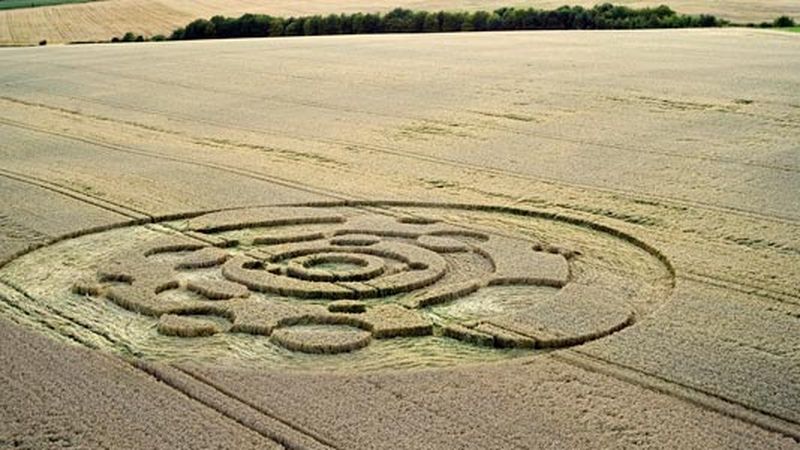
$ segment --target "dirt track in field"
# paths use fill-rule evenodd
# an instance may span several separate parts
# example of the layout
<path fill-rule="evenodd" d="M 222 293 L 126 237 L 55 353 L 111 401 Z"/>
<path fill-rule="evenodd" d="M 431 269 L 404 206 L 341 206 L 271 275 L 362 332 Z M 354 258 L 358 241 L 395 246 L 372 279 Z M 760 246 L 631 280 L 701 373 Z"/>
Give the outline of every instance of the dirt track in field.
<path fill-rule="evenodd" d="M 379 12 L 401 7 L 423 10 L 494 9 L 507 6 L 554 8 L 562 6 L 564 2 L 549 0 L 493 0 L 487 1 L 465 0 L 376 0 L 364 2 L 278 0 L 269 2 L 254 0 L 197 1 L 191 0 L 107 0 L 80 4 L 0 11 L 0 45 L 35 44 L 44 39 L 51 43 L 86 41 L 106 41 L 130 31 L 147 36 L 159 34 L 169 35 L 173 30 L 198 18 L 209 18 L 215 15 L 237 16 L 247 13 L 261 13 L 279 16 L 325 14 L 347 12 Z M 729 0 L 722 2 L 709 2 L 694 0 L 676 0 L 668 5 L 680 13 L 693 14 L 714 14 L 722 18 L 741 23 L 771 21 L 782 14 L 800 18 L 800 5 L 794 0 Z M 613 3 L 636 7 L 657 6 L 665 2 L 654 1 L 622 0 Z M 570 3 L 590 7 L 597 2 L 581 0 Z"/>
<path fill-rule="evenodd" d="M 51 437 L 121 446 L 165 435 L 179 423 L 143 428 L 157 414 L 214 424 L 214 435 L 196 434 L 194 445 L 210 445 L 227 432 L 251 442 L 330 448 L 453 446 L 489 448 L 537 448 L 559 442 L 571 447 L 603 446 L 793 448 L 800 438 L 800 332 L 800 223 L 798 143 L 800 139 L 800 35 L 732 29 L 625 32 L 570 32 L 336 37 L 11 49 L 0 51 L 0 259 L 0 325 L 4 337 L 1 376 L 10 387 L 0 394 L 1 444 L 40 445 Z M 417 202 L 386 207 L 390 212 L 428 216 L 499 235 L 537 237 L 581 251 L 573 276 L 600 282 L 647 273 L 655 303 L 638 307 L 635 323 L 609 336 L 547 354 L 534 353 L 507 361 L 408 371 L 289 372 L 199 358 L 160 358 L 138 344 L 156 332 L 156 320 L 140 327 L 130 312 L 106 301 L 95 303 L 93 315 L 81 313 L 81 299 L 61 288 L 51 295 L 46 286 L 67 286 L 83 270 L 130 244 L 134 233 L 175 232 L 200 211 L 285 203 L 332 202 L 345 199 Z M 97 429 L 70 419 L 74 410 L 98 411 L 96 405 L 139 395 L 146 415 L 113 408 L 113 426 Z M 99 383 L 94 396 L 70 390 L 61 371 L 79 371 L 76 365 L 52 365 L 55 357 L 92 360 L 81 376 Z M 542 225 L 517 210 L 570 218 L 581 234 Z M 500 206 L 499 210 L 440 210 L 419 201 Z M 650 252 L 646 264 L 623 246 L 633 243 Z M 118 390 L 110 381 L 125 375 L 137 391 Z M 53 399 L 33 404 L 41 385 Z M 18 361 L 17 352 L 37 354 L 32 360 Z M 74 347 L 78 343 L 99 349 L 91 353 Z M 114 329 L 103 314 L 114 314 Z"/>

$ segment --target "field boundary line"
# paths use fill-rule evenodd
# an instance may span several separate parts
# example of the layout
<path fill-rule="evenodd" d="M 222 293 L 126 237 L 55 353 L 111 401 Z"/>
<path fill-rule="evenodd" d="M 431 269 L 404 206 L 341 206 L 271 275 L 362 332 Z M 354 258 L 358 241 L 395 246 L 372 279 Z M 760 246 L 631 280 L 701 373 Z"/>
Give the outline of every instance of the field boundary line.
<path fill-rule="evenodd" d="M 60 310 L 49 305 L 40 303 L 36 298 L 18 286 L 7 280 L 0 278 L 0 287 L 11 291 L 20 296 L 26 300 L 27 308 L 15 303 L 0 292 L 0 300 L 11 308 L 18 311 L 24 315 L 29 317 L 33 314 L 40 314 L 36 309 L 43 309 L 65 321 L 69 322 L 86 331 L 107 341 L 113 346 L 132 354 L 131 349 L 105 333 L 101 333 L 94 329 L 89 325 L 69 315 L 65 314 Z M 79 335 L 75 333 L 67 333 L 65 330 L 56 328 L 42 320 L 33 320 L 36 322 L 60 335 L 84 346 L 89 348 L 96 349 L 95 345 Z"/>
<path fill-rule="evenodd" d="M 46 181 L 40 178 L 28 175 L 24 175 L 4 168 L 0 168 L 0 175 L 19 182 L 30 184 L 49 191 L 57 193 L 100 208 L 135 220 L 142 219 L 153 219 L 150 214 L 103 199 L 99 197 L 81 193 L 75 190 L 59 184 Z"/>
<path fill-rule="evenodd" d="M 744 294 L 751 295 L 783 303 L 800 306 L 800 295 L 793 294 L 776 290 L 751 285 L 741 281 L 728 280 L 716 275 L 710 274 L 705 274 L 693 271 L 682 271 L 677 277 L 690 281 L 709 285 L 723 289 L 729 289 Z"/>
<path fill-rule="evenodd" d="M 210 390 L 250 409 L 268 418 L 273 422 L 273 426 L 281 428 L 282 432 L 286 433 L 294 438 L 301 436 L 307 441 L 311 441 L 315 445 L 308 447 L 304 446 L 300 447 L 293 445 L 287 445 L 287 447 L 296 448 L 310 448 L 333 449 L 340 448 L 327 438 L 314 431 L 308 429 L 301 425 L 294 424 L 287 420 L 280 418 L 279 415 L 236 394 L 190 369 L 173 366 L 169 366 L 168 370 L 173 376 L 178 377 L 182 375 L 187 380 L 200 384 Z M 175 387 L 181 391 L 183 389 Z M 163 364 L 160 368 L 164 369 Z"/>
<path fill-rule="evenodd" d="M 586 353 L 580 350 L 566 350 L 549 354 L 555 359 L 568 364 L 591 372 L 609 376 L 628 383 L 690 403 L 708 410 L 726 415 L 733 418 L 785 436 L 800 442 L 800 423 L 710 392 L 634 368 Z"/>
<path fill-rule="evenodd" d="M 8 119 L 0 118 L 0 124 L 28 130 L 61 138 L 81 142 L 108 150 L 137 155 L 155 159 L 174 162 L 202 167 L 229 173 L 259 181 L 265 182 L 313 194 L 342 200 L 346 198 L 340 193 L 331 190 L 326 191 L 275 176 L 262 174 L 233 166 L 208 162 L 200 162 L 186 158 L 166 156 L 138 149 L 108 143 L 85 138 L 65 133 L 57 132 Z"/>

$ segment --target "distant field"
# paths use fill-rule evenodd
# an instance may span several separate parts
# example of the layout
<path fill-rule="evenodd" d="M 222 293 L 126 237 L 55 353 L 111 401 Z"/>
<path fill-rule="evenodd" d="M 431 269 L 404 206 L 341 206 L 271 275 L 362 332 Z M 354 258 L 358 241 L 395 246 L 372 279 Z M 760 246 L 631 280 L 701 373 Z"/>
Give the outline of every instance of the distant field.
<path fill-rule="evenodd" d="M 795 32 L 800 33 L 800 26 L 796 26 L 798 27 L 783 28 L 781 29 L 782 31 Z"/>
<path fill-rule="evenodd" d="M 255 0 L 107 0 L 85 3 L 0 11 L 0 45 L 34 44 L 45 38 L 51 43 L 97 40 L 108 40 L 129 31 L 147 36 L 167 34 L 197 18 L 209 18 L 214 15 L 238 16 L 245 13 L 262 13 L 280 16 L 387 11 L 399 6 L 417 10 L 490 10 L 505 6 L 549 8 L 556 8 L 565 4 L 592 6 L 600 1 L 594 0 L 385 0 L 356 1 L 352 0 L 322 1 L 300 0 L 276 0 L 268 2 Z M 612 3 L 636 7 L 655 6 L 665 3 L 679 13 L 690 14 L 706 13 L 737 22 L 750 22 L 771 21 L 782 14 L 800 18 L 800 2 L 793 0 L 731 0 L 723 2 L 709 2 L 698 0 L 619 0 Z M 23 3 L 17 0 L 0 0 L 0 4 L 8 2 Z"/>
<path fill-rule="evenodd" d="M 28 8 L 46 6 L 50 6 L 62 4 L 81 3 L 85 3 L 97 0 L 0 0 L 0 10 L 16 9 L 21 8 Z"/>

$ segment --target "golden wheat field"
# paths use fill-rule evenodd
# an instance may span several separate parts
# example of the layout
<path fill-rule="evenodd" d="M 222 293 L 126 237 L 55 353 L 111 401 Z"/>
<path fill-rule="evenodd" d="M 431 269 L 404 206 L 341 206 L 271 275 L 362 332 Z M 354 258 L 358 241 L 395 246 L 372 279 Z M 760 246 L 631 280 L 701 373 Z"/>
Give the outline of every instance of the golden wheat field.
<path fill-rule="evenodd" d="M 572 31 L 309 37 L 40 47 L 0 49 L 0 439 L 0 448 L 478 448 L 798 448 L 800 424 L 800 34 L 726 28 L 722 29 L 579 32 Z M 261 2 L 108 2 L 0 13 L 0 41 L 94 39 L 125 31 L 162 32 L 195 16 L 253 11 Z M 287 14 L 385 8 L 389 3 L 275 2 L 265 12 Z M 724 2 L 708 12 L 754 19 L 775 14 L 748 8 L 756 2 Z M 706 1 L 674 4 L 679 11 L 705 10 Z M 406 2 L 406 6 L 448 8 L 450 2 Z M 768 4 L 789 13 L 793 2 Z"/>
<path fill-rule="evenodd" d="M 261 13 L 279 16 L 388 11 L 396 7 L 402 7 L 423 10 L 491 10 L 505 6 L 555 8 L 565 3 L 555 0 L 502 1 L 498 0 L 481 1 L 471 0 L 414 0 L 330 1 L 286 0 L 270 1 L 248 0 L 201 1 L 187 0 L 103 0 L 86 3 L 0 11 L 0 45 L 14 45 L 37 44 L 41 39 L 53 44 L 85 41 L 106 41 L 130 31 L 147 36 L 160 34 L 169 35 L 173 30 L 198 18 L 209 18 L 215 15 L 239 16 L 245 13 Z M 800 16 L 800 4 L 793 0 L 731 0 L 721 1 L 677 0 L 668 4 L 678 12 L 688 14 L 714 14 L 737 23 L 771 21 L 781 15 Z M 622 0 L 613 3 L 635 7 L 656 6 L 665 2 L 654 1 Z M 589 7 L 599 2 L 580 0 L 568 3 Z"/>

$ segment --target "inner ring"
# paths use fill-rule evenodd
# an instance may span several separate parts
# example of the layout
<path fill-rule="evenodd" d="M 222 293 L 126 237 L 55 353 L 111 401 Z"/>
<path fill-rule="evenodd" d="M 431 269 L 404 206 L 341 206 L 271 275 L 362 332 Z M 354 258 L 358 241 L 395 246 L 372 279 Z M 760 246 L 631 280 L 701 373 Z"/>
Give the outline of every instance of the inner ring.
<path fill-rule="evenodd" d="M 286 272 L 288 276 L 305 280 L 333 282 L 342 281 L 362 281 L 371 279 L 384 273 L 386 269 L 383 259 L 372 255 L 339 253 L 320 253 L 297 258 L 288 262 Z M 327 263 L 338 264 L 346 264 L 358 266 L 354 268 L 338 269 L 315 269 L 314 266 Z"/>

